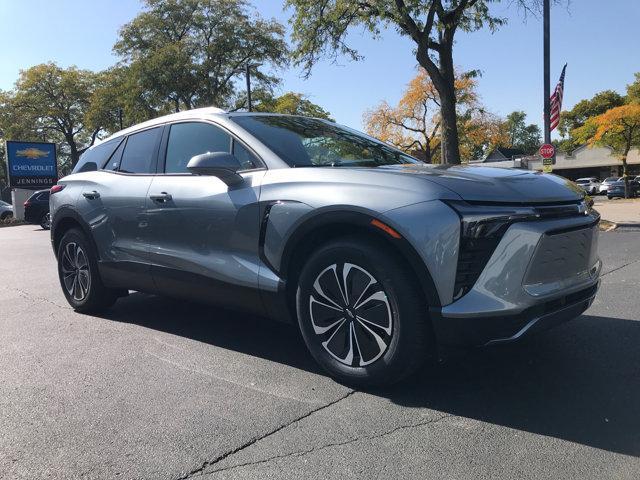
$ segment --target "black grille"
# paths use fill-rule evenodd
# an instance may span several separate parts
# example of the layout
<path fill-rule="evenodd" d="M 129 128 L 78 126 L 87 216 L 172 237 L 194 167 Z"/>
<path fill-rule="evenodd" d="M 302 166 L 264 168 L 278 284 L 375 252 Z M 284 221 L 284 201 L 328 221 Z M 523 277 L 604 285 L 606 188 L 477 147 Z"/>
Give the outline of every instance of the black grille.
<path fill-rule="evenodd" d="M 555 219 L 579 216 L 583 216 L 587 213 L 583 202 L 573 202 L 564 204 L 540 205 L 530 205 L 533 211 L 531 216 L 515 219 L 504 217 L 498 217 L 467 221 L 466 216 L 462 217 L 460 246 L 453 299 L 456 300 L 468 292 L 475 284 L 508 227 L 514 223 L 521 221 L 535 221 Z M 582 229 L 586 226 L 581 225 L 576 229 Z"/>
<path fill-rule="evenodd" d="M 499 242 L 505 230 L 502 230 L 493 236 L 484 238 L 462 238 L 461 247 L 459 253 L 454 292 L 454 300 L 457 300 L 471 289 L 477 280 Z"/>

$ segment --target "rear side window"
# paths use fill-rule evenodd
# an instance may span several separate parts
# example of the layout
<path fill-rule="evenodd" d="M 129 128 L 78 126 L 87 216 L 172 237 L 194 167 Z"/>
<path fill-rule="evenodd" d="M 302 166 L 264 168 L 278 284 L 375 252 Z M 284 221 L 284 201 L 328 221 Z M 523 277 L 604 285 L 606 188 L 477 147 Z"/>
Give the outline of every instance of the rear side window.
<path fill-rule="evenodd" d="M 133 134 L 128 137 L 120 163 L 119 171 L 126 173 L 155 173 L 155 168 L 153 168 L 153 163 L 162 131 L 162 127 L 156 127 L 142 132 Z"/>
<path fill-rule="evenodd" d="M 165 169 L 165 173 L 183 173 L 188 172 L 187 165 L 190 159 L 194 156 L 210 152 L 230 152 L 231 138 L 228 134 L 219 128 L 210 124 L 198 122 L 188 122 L 171 125 L 166 152 Z"/>
<path fill-rule="evenodd" d="M 110 158 L 121 142 L 123 138 L 117 138 L 92 147 L 85 151 L 82 155 L 79 161 L 73 170 L 73 173 L 88 171 L 94 171 L 102 168 L 106 161 Z"/>
<path fill-rule="evenodd" d="M 105 170 L 115 171 L 118 170 L 122 156 L 126 143 L 126 141 L 122 141 L 118 147 L 108 160 L 103 166 L 102 168 Z"/>

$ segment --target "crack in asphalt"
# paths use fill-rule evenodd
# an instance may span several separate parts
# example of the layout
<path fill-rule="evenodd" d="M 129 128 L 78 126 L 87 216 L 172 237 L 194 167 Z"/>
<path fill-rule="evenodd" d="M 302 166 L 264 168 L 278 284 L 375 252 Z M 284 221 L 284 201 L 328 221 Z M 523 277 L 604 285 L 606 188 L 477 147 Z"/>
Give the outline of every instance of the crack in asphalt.
<path fill-rule="evenodd" d="M 640 259 L 638 259 L 625 264 L 621 266 L 615 268 L 605 273 L 600 275 L 601 278 L 612 273 L 622 269 L 626 267 L 634 264 L 640 262 Z"/>
<path fill-rule="evenodd" d="M 221 455 L 212 460 L 204 462 L 201 466 L 189 472 L 185 475 L 177 478 L 177 480 L 186 480 L 193 477 L 207 473 L 205 469 L 212 466 L 228 457 L 237 453 L 249 447 L 257 442 L 277 433 L 278 432 L 316 413 L 334 405 L 356 393 L 356 390 L 351 390 L 337 399 L 312 410 L 307 413 L 260 436 L 252 438 L 240 446 Z"/>
<path fill-rule="evenodd" d="M 300 457 L 330 448 L 347 445 L 353 443 L 366 440 L 373 440 L 392 435 L 399 431 L 435 424 L 444 420 L 457 416 L 453 414 L 446 414 L 434 419 L 428 420 L 406 425 L 402 425 L 381 433 L 373 435 L 368 435 L 361 437 L 352 438 L 344 441 L 331 443 L 312 448 L 269 457 L 265 459 L 233 465 L 226 467 L 203 472 L 203 474 L 207 475 L 243 467 L 257 465 L 270 462 L 276 460 L 291 457 Z"/>
<path fill-rule="evenodd" d="M 23 298 L 30 300 L 34 300 L 49 304 L 61 309 L 68 310 L 72 310 L 71 307 L 57 304 L 57 303 L 46 298 L 37 296 L 30 293 L 24 290 L 17 288 L 10 288 L 2 287 L 3 290 L 8 291 L 12 291 L 16 292 Z"/>

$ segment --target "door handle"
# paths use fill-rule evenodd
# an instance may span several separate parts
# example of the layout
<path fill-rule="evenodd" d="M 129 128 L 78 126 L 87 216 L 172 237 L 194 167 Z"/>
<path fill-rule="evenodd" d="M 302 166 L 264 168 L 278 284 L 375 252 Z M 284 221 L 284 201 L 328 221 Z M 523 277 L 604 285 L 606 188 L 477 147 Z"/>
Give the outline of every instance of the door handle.
<path fill-rule="evenodd" d="M 82 194 L 85 198 L 90 199 L 96 199 L 100 197 L 100 193 L 94 190 L 95 191 L 87 192 L 83 192 Z"/>
<path fill-rule="evenodd" d="M 160 194 L 154 194 L 150 195 L 150 198 L 154 201 L 160 203 L 164 203 L 172 200 L 172 195 L 165 192 L 161 192 Z"/>

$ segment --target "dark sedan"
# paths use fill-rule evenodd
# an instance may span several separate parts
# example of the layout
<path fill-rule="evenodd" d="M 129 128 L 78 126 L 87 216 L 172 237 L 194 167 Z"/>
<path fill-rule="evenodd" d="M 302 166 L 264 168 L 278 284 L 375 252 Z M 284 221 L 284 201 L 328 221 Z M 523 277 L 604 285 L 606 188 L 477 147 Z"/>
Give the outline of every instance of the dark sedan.
<path fill-rule="evenodd" d="M 610 199 L 618 197 L 619 198 L 625 198 L 625 183 L 622 179 L 616 182 L 609 185 L 607 192 L 607 197 Z M 628 183 L 628 197 L 634 198 L 640 196 L 640 182 L 631 179 Z"/>
<path fill-rule="evenodd" d="M 33 194 L 24 204 L 25 212 L 24 210 L 25 221 L 31 223 L 38 224 L 44 229 L 49 229 L 50 222 L 49 209 L 49 201 L 50 191 L 48 190 L 40 190 L 33 193 Z"/>

